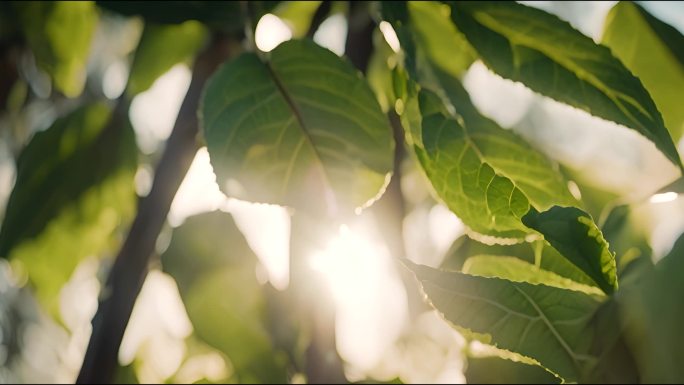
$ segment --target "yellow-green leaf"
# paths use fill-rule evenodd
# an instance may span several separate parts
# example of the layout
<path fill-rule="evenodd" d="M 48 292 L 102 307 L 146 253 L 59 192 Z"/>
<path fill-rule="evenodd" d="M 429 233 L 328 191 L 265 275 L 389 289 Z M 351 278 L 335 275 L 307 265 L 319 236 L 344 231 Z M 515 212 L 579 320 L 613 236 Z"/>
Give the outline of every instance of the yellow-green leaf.
<path fill-rule="evenodd" d="M 156 79 L 170 69 L 173 65 L 190 59 L 201 47 L 207 36 L 207 29 L 200 23 L 192 20 L 176 25 L 161 25 L 147 24 L 144 30 L 133 61 L 127 86 L 129 95 L 133 96 L 148 89 Z"/>
<path fill-rule="evenodd" d="M 68 97 L 76 97 L 82 92 L 86 77 L 86 66 L 92 38 L 98 21 L 98 16 L 94 2 L 90 1 L 58 1 L 52 2 L 28 1 L 15 4 L 19 14 L 25 34 L 39 65 L 52 77 L 55 87 Z"/>
<path fill-rule="evenodd" d="M 610 48 L 613 54 L 621 60 L 634 74 L 638 76 L 648 90 L 662 115 L 666 125 L 676 142 L 684 131 L 684 108 L 682 108 L 681 95 L 684 88 L 684 36 L 674 28 L 651 15 L 635 2 L 627 1 L 621 1 L 612 8 L 607 17 L 601 42 Z"/>
<path fill-rule="evenodd" d="M 673 163 L 684 169 L 676 148 L 652 99 L 641 83 L 605 46 L 597 45 L 593 40 L 577 31 L 568 23 L 551 14 L 513 2 L 451 1 L 452 19 L 489 68 L 505 78 L 521 82 L 533 90 L 554 99 L 586 111 L 598 117 L 618 123 L 636 131 L 654 143 L 659 150 Z"/>

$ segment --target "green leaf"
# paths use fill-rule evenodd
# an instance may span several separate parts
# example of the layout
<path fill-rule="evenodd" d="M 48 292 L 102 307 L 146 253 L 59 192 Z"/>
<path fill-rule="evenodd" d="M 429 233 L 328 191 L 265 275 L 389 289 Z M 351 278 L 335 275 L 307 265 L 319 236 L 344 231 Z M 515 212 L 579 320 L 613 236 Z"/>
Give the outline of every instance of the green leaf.
<path fill-rule="evenodd" d="M 560 379 L 556 377 L 542 367 L 525 363 L 513 361 L 496 357 L 474 357 L 468 359 L 467 365 L 464 373 L 467 384 L 556 384 L 560 383 Z"/>
<path fill-rule="evenodd" d="M 449 18 L 450 10 L 448 6 L 440 3 L 429 1 L 419 2 L 413 1 L 408 3 L 408 9 L 410 16 L 410 23 L 420 49 L 424 51 L 432 63 L 451 75 L 458 77 L 462 76 L 476 58 L 476 54 L 462 34 L 456 28 Z"/>
<path fill-rule="evenodd" d="M 590 215 L 577 208 L 571 207 L 560 207 L 556 206 L 544 212 L 532 210 L 522 218 L 524 224 L 540 232 L 549 243 L 564 256 L 588 275 L 605 293 L 610 294 L 618 288 L 616 269 L 615 255 L 610 251 L 609 247 L 600 230 L 596 225 Z"/>
<path fill-rule="evenodd" d="M 618 301 L 622 296 L 622 291 L 627 285 L 623 285 L 619 293 L 600 305 L 592 321 L 592 327 L 595 331 L 595 336 L 590 353 L 598 358 L 598 361 L 583 373 L 580 383 L 607 383 L 611 384 L 626 383 L 644 383 L 640 378 L 637 366 L 632 353 L 626 344 L 624 329 L 624 322 L 620 319 L 621 315 L 619 311 Z"/>
<path fill-rule="evenodd" d="M 390 70 L 392 64 L 396 63 L 396 54 L 385 40 L 380 30 L 377 29 L 373 31 L 373 51 L 370 58 L 366 72 L 366 78 L 370 86 L 373 90 L 380 106 L 384 112 L 394 109 L 397 97 L 393 88 L 393 71 Z"/>
<path fill-rule="evenodd" d="M 36 63 L 52 77 L 55 87 L 61 91 L 64 95 L 71 98 L 76 97 L 82 92 L 86 77 L 86 66 L 92 38 L 98 21 L 98 16 L 94 2 L 90 1 L 68 2 L 52 2 L 29 1 L 15 3 L 26 37 L 36 58 Z"/>
<path fill-rule="evenodd" d="M 631 74 L 620 61 L 613 56 L 608 48 L 598 45 L 562 20 L 541 10 L 524 6 L 513 2 L 479 2 L 449 2 L 452 8 L 452 19 L 478 53 L 487 66 L 503 77 L 520 82 L 537 92 L 586 111 L 598 117 L 612 121 L 635 130 L 651 141 L 675 164 L 684 169 L 674 144 L 653 101 L 638 79 Z"/>
<path fill-rule="evenodd" d="M 287 23 L 292 29 L 294 39 L 295 38 L 300 38 L 305 36 L 311 24 L 312 19 L 319 7 L 322 1 L 283 1 L 274 8 L 273 13 Z"/>
<path fill-rule="evenodd" d="M 650 93 L 658 109 L 662 113 L 665 124 L 676 142 L 681 137 L 684 130 L 684 111 L 681 107 L 681 91 L 684 87 L 684 36 L 674 28 L 649 14 L 640 6 L 634 2 L 622 1 L 615 5 L 607 16 L 601 43 L 610 48 L 613 54 L 623 62 L 643 83 Z"/>
<path fill-rule="evenodd" d="M 281 383 L 287 380 L 283 353 L 275 350 L 265 325 L 265 300 L 262 288 L 256 279 L 255 270 L 257 259 L 229 214 L 217 211 L 191 217 L 182 225 L 174 231 L 170 245 L 161 257 L 163 269 L 175 279 L 196 335 L 208 344 L 226 354 L 231 361 L 238 383 Z"/>
<path fill-rule="evenodd" d="M 563 378 L 568 382 L 577 381 L 583 367 L 592 363 L 595 358 L 586 354 L 593 338 L 593 330 L 588 327 L 592 316 L 599 304 L 598 298 L 577 291 L 494 278 L 479 277 L 456 272 L 447 272 L 407 262 L 409 268 L 414 272 L 430 302 L 450 322 L 459 327 L 478 333 L 488 334 L 496 346 L 534 359 L 547 369 Z"/>
<path fill-rule="evenodd" d="M 14 266 L 27 273 L 39 299 L 52 311 L 58 312 L 59 291 L 80 261 L 85 257 L 102 255 L 106 251 L 113 252 L 118 242 L 114 236 L 118 228 L 133 216 L 136 202 L 133 181 L 137 163 L 137 152 L 132 129 L 125 119 L 115 113 L 110 124 L 111 110 L 104 104 L 96 103 L 82 107 L 59 119 L 48 130 L 36 134 L 18 159 L 16 183 L 9 199 L 0 237 L 0 256 L 11 260 Z"/>
<path fill-rule="evenodd" d="M 523 237 L 528 231 L 519 219 L 527 213 L 530 207 L 547 208 L 560 201 L 570 204 L 575 203 L 561 175 L 545 157 L 512 132 L 501 128 L 491 121 L 479 115 L 474 109 L 463 117 L 468 117 L 465 123 L 449 113 L 437 95 L 427 90 L 421 90 L 418 96 L 418 107 L 409 99 L 405 121 L 410 131 L 410 137 L 421 163 L 437 194 L 445 203 L 465 224 L 478 233 L 506 237 Z"/>
<path fill-rule="evenodd" d="M 467 274 L 488 277 L 493 277 L 505 279 L 516 282 L 527 282 L 533 284 L 542 284 L 548 286 L 577 291 L 592 295 L 602 296 L 603 292 L 596 287 L 584 285 L 563 277 L 552 272 L 541 269 L 532 264 L 515 257 L 505 256 L 477 255 L 469 258 L 465 263 L 463 267 L 462 272 Z"/>
<path fill-rule="evenodd" d="M 478 242 L 465 235 L 454 241 L 441 266 L 441 269 L 462 271 L 465 263 L 469 258 L 484 255 L 507 257 L 514 257 L 528 264 L 535 264 L 537 260 L 537 248 L 541 247 L 541 252 L 539 256 L 539 265 L 541 269 L 555 274 L 563 278 L 568 279 L 584 287 L 596 285 L 594 281 L 547 243 L 542 240 L 538 240 L 531 243 L 525 242 L 509 245 L 503 245 L 497 244 L 489 245 Z"/>
<path fill-rule="evenodd" d="M 375 200 L 388 182 L 393 163 L 393 139 L 387 119 L 381 110 L 373 93 L 358 71 L 335 54 L 307 40 L 297 41 L 292 40 L 282 44 L 272 51 L 269 62 L 263 64 L 255 54 L 246 53 L 220 68 L 208 82 L 203 96 L 200 117 L 210 156 L 219 184 L 228 195 L 247 200 L 285 205 L 317 212 L 335 210 L 345 211 L 366 206 Z"/>
<path fill-rule="evenodd" d="M 128 92 L 131 97 L 150 88 L 155 80 L 176 64 L 190 59 L 201 47 L 207 36 L 207 30 L 203 25 L 195 21 L 188 21 L 177 25 L 158 25 L 150 24 L 146 25 L 132 63 L 128 85 Z"/>
<path fill-rule="evenodd" d="M 680 331 L 684 320 L 684 306 L 682 306 L 682 293 L 684 293 L 684 281 L 681 277 L 684 273 L 684 236 L 680 236 L 669 254 L 658 263 L 653 271 L 645 277 L 641 284 L 623 288 L 621 297 L 616 298 L 619 302 L 622 316 L 626 325 L 625 334 L 627 345 L 636 360 L 641 383 L 679 383 L 684 381 L 684 368 L 681 364 L 684 360 L 684 337 Z"/>

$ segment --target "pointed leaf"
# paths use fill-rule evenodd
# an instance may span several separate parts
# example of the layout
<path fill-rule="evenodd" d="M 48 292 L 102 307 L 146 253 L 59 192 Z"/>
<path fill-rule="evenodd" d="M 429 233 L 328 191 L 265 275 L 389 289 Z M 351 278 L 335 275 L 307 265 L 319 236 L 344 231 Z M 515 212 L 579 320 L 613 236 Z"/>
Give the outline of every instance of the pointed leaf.
<path fill-rule="evenodd" d="M 502 279 L 481 277 L 455 272 L 447 272 L 406 262 L 421 283 L 424 291 L 432 305 L 443 314 L 444 318 L 455 325 L 479 333 L 485 333 L 491 336 L 491 343 L 496 346 L 534 359 L 546 368 L 562 377 L 568 382 L 577 381 L 583 367 L 593 362 L 595 358 L 586 354 L 593 337 L 593 331 L 588 326 L 592 316 L 599 304 L 599 299 L 581 292 L 521 282 L 514 282 Z"/>
<path fill-rule="evenodd" d="M 393 141 L 388 122 L 371 90 L 358 71 L 335 54 L 307 40 L 285 42 L 271 52 L 270 61 L 264 64 L 253 53 L 245 54 L 221 67 L 209 81 L 202 100 L 201 119 L 212 163 L 220 185 L 228 195 L 248 200 L 286 205 L 314 211 L 337 210 L 345 211 L 369 205 L 381 193 L 389 178 L 393 162 Z"/>
<path fill-rule="evenodd" d="M 601 43 L 609 47 L 614 55 L 620 59 L 643 83 L 648 90 L 662 115 L 666 125 L 675 141 L 679 139 L 684 131 L 684 110 L 681 106 L 681 91 L 684 87 L 684 37 L 678 30 L 654 17 L 635 2 L 621 1 L 616 4 L 608 14 Z"/>
<path fill-rule="evenodd" d="M 631 74 L 619 60 L 612 56 L 608 48 L 596 44 L 588 37 L 583 35 L 566 22 L 544 11 L 512 2 L 452 2 L 452 19 L 478 53 L 487 66 L 503 77 L 523 83 L 533 90 L 559 101 L 584 110 L 598 117 L 612 121 L 635 130 L 651 141 L 675 164 L 684 169 L 675 146 L 653 101 L 638 79 Z"/>
<path fill-rule="evenodd" d="M 544 212 L 533 210 L 523 217 L 523 223 L 529 227 L 539 231 L 550 244 L 564 256 L 588 275 L 604 292 L 611 294 L 618 286 L 616 271 L 615 255 L 610 251 L 607 242 L 589 214 L 573 207 L 560 207 L 556 206 Z"/>

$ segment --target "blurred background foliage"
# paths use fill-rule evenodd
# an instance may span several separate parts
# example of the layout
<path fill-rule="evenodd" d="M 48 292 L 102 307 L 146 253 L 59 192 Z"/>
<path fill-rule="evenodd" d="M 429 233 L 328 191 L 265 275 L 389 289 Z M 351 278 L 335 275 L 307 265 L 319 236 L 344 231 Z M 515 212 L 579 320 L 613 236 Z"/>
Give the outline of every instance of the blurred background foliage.
<path fill-rule="evenodd" d="M 238 2 L 177 2 L 161 5 L 151 2 L 0 2 L 0 315 L 0 382 L 73 382 L 81 365 L 103 281 L 135 214 L 137 198 L 148 194 L 153 174 L 190 81 L 193 60 L 215 30 L 237 35 L 253 30 L 256 47 L 266 52 L 285 39 L 304 37 L 323 2 L 257 2 L 246 11 Z M 303 355 L 312 337 L 306 321 L 296 316 L 300 302 L 283 294 L 291 283 L 289 265 L 290 214 L 286 208 L 248 203 L 226 198 L 219 190 L 204 146 L 200 148 L 173 202 L 166 226 L 158 238 L 152 269 L 143 286 L 119 352 L 118 382 L 198 383 L 305 381 Z M 462 80 L 477 109 L 503 127 L 513 130 L 556 162 L 572 181 L 571 192 L 582 199 L 617 255 L 622 283 L 643 278 L 647 289 L 666 279 L 673 287 L 665 308 L 653 309 L 655 288 L 636 294 L 635 314 L 681 321 L 681 280 L 671 276 L 683 259 L 670 259 L 667 266 L 653 266 L 672 249 L 675 240 L 684 230 L 684 190 L 658 190 L 677 179 L 677 170 L 644 139 L 635 134 L 534 93 L 523 86 L 492 74 L 471 52 L 452 42 L 462 38 L 437 2 L 410 3 L 420 43 L 439 69 Z M 332 244 L 342 242 L 350 253 L 343 264 L 322 265 L 306 273 L 326 281 L 331 291 L 319 299 L 336 309 L 336 337 L 347 380 L 354 382 L 496 382 L 504 372 L 508 381 L 535 379 L 551 383 L 558 380 L 534 365 L 500 358 L 453 330 L 425 305 L 411 276 L 394 263 L 388 246 L 379 235 L 382 220 L 372 209 L 334 233 Z M 673 58 L 657 37 L 659 30 L 646 28 L 657 18 L 684 32 L 683 3 L 643 2 L 646 15 L 635 9 L 612 8 L 616 2 L 523 2 L 558 15 L 587 35 L 610 46 L 651 91 L 681 154 L 684 150 L 682 110 L 679 106 L 683 80 L 681 41 L 668 42 L 678 48 Z M 538 251 L 547 271 L 568 271 L 555 250 L 528 243 L 505 247 L 469 237 L 459 219 L 434 198 L 413 157 L 405 156 L 400 163 L 404 207 L 402 248 L 413 262 L 457 270 L 478 268 L 478 258 L 494 255 L 514 257 L 532 264 Z M 393 109 L 391 68 L 401 59 L 381 25 L 376 29 L 367 77 L 384 111 Z M 312 39 L 340 55 L 344 53 L 349 3 L 333 1 Z M 656 362 L 642 369 L 654 379 L 662 372 L 677 373 L 682 368 L 671 362 Z M 641 328 L 632 335 L 662 341 L 670 336 Z M 370 3 L 369 11 L 378 22 L 378 4 Z M 326 251 L 324 240 L 311 248 Z M 249 19 L 259 22 L 245 28 Z"/>

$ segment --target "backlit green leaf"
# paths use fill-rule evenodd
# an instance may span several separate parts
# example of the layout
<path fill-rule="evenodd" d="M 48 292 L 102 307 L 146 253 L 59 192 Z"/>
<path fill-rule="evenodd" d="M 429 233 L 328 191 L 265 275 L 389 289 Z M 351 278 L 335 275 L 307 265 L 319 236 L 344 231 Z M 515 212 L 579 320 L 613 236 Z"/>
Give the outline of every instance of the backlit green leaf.
<path fill-rule="evenodd" d="M 83 89 L 86 77 L 86 66 L 92 38 L 98 21 L 98 16 L 94 2 L 88 1 L 69 2 L 63 1 L 57 2 L 27 1 L 15 4 L 21 20 L 25 35 L 36 58 L 36 63 L 51 76 L 55 87 L 68 97 L 77 97 Z"/>
<path fill-rule="evenodd" d="M 273 11 L 274 14 L 283 20 L 292 28 L 293 36 L 295 38 L 300 38 L 305 36 L 311 24 L 312 19 L 319 7 L 322 1 L 282 1 Z"/>
<path fill-rule="evenodd" d="M 533 210 L 523 217 L 523 223 L 529 227 L 539 231 L 550 244 L 564 256 L 588 275 L 605 292 L 609 294 L 618 288 L 616 269 L 615 255 L 610 251 L 607 243 L 600 230 L 589 215 L 581 210 L 573 207 L 560 207 L 556 206 L 544 212 Z"/>
<path fill-rule="evenodd" d="M 647 13 L 643 8 L 634 2 L 626 1 L 620 1 L 612 8 L 607 17 L 601 42 L 610 48 L 613 54 L 621 60 L 634 74 L 638 76 L 648 90 L 662 115 L 666 125 L 676 142 L 684 131 L 684 110 L 681 106 L 681 93 L 684 88 L 684 36 L 674 28 Z"/>
<path fill-rule="evenodd" d="M 195 21 L 188 21 L 177 25 L 158 25 L 150 24 L 146 25 L 135 55 L 128 82 L 128 93 L 133 96 L 148 89 L 156 79 L 178 63 L 190 59 L 201 47 L 207 36 L 206 28 L 201 24 Z"/>
<path fill-rule="evenodd" d="M 427 1 L 412 1 L 408 3 L 411 26 L 416 36 L 419 48 L 425 52 L 432 63 L 451 75 L 461 77 L 476 58 L 476 54 L 462 34 L 456 28 L 449 18 L 450 10 L 448 6 L 437 2 Z"/>
<path fill-rule="evenodd" d="M 427 90 L 421 90 L 418 97 L 418 108 L 413 100 L 409 100 L 405 118 L 415 150 L 436 193 L 459 218 L 474 231 L 483 234 L 508 237 L 522 237 L 528 231 L 519 219 L 532 207 L 548 208 L 560 200 L 572 205 L 574 201 L 562 177 L 547 159 L 512 132 L 501 128 L 491 121 L 479 115 L 473 107 L 463 114 L 464 122 L 448 112 L 437 95 Z"/>
<path fill-rule="evenodd" d="M 674 144 L 653 101 L 638 79 L 631 74 L 620 61 L 613 56 L 608 48 L 598 45 L 565 22 L 548 13 L 513 2 L 465 2 L 450 2 L 452 19 L 478 53 L 487 66 L 503 77 L 521 82 L 535 91 L 588 112 L 595 116 L 615 122 L 635 130 L 655 144 L 674 164 L 683 167 Z"/>
<path fill-rule="evenodd" d="M 593 339 L 593 330 L 587 326 L 600 303 L 597 298 L 578 291 L 567 290 L 549 286 L 510 281 L 502 279 L 473 276 L 457 272 L 447 272 L 406 262 L 421 283 L 423 290 L 434 307 L 441 312 L 444 318 L 456 326 L 491 336 L 491 343 L 501 349 L 505 349 L 534 359 L 546 368 L 570 382 L 578 380 L 583 367 L 595 361 L 587 352 Z"/>
<path fill-rule="evenodd" d="M 541 269 L 532 264 L 515 257 L 505 256 L 479 255 L 468 258 L 465 263 L 461 272 L 472 275 L 501 278 L 516 282 L 527 282 L 533 284 L 538 284 L 583 292 L 587 294 L 600 296 L 604 293 L 596 287 L 583 285 L 549 271 Z"/>
<path fill-rule="evenodd" d="M 307 40 L 285 42 L 271 52 L 269 62 L 263 63 L 255 54 L 247 53 L 224 65 L 209 81 L 202 99 L 201 120 L 212 164 L 220 186 L 230 196 L 253 201 L 273 203 L 316 211 L 345 211 L 366 206 L 376 199 L 388 181 L 392 169 L 394 144 L 388 122 L 367 83 L 351 65 L 333 53 Z"/>
<path fill-rule="evenodd" d="M 502 245 L 498 244 L 488 245 L 477 241 L 465 235 L 455 240 L 441 266 L 441 269 L 461 271 L 467 259 L 481 255 L 508 257 L 514 257 L 529 264 L 536 264 L 539 256 L 539 265 L 542 270 L 554 273 L 561 277 L 568 279 L 583 286 L 596 286 L 593 280 L 547 243 L 542 240 L 536 240 L 532 242 L 523 242 L 512 245 Z M 542 247 L 539 254 L 538 247 Z"/>

